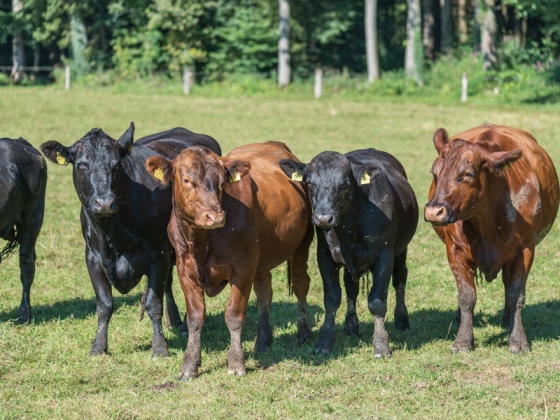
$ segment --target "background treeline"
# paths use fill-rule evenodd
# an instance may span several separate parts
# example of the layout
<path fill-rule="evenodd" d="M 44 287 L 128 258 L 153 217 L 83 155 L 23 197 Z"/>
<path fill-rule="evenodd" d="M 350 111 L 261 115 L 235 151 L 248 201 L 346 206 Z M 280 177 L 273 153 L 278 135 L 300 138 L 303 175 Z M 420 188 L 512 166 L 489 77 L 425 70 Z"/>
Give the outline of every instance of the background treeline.
<path fill-rule="evenodd" d="M 223 81 L 233 74 L 259 74 L 274 79 L 278 66 L 279 0 L 0 0 L 0 66 L 13 66 L 18 48 L 20 63 L 26 66 L 59 66 L 69 62 L 77 75 L 110 73 L 112 80 L 134 79 L 157 76 L 179 78 L 186 65 L 196 73 L 197 82 Z M 409 87 L 405 84 L 395 88 L 398 92 L 436 83 L 440 90 L 445 90 L 445 73 L 467 70 L 471 73 L 482 71 L 484 30 L 490 30 L 496 57 L 481 83 L 488 87 L 488 80 L 495 84 L 521 83 L 520 77 L 540 78 L 543 84 L 553 84 L 559 81 L 558 58 L 560 51 L 560 0 L 393 0 L 376 0 L 377 50 L 381 79 L 394 80 L 404 74 L 407 31 L 417 31 L 421 36 L 420 48 L 423 60 L 418 64 L 422 77 Z M 300 0 L 290 2 L 290 66 L 293 80 L 310 77 L 316 67 L 351 75 L 366 73 L 365 0 Z M 421 16 L 415 28 L 409 12 L 412 3 L 419 7 Z"/>

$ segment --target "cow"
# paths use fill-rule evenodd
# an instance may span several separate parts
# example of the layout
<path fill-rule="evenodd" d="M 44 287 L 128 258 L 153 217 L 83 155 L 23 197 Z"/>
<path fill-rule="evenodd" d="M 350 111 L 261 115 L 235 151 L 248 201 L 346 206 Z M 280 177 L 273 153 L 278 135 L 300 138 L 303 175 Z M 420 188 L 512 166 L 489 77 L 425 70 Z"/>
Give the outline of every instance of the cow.
<path fill-rule="evenodd" d="M 32 145 L 22 138 L 17 139 L 1 138 L 0 143 L 0 237 L 8 242 L 0 254 L 0 262 L 11 254 L 19 246 L 20 277 L 23 288 L 22 299 L 18 312 L 18 323 L 29 323 L 32 318 L 30 299 L 30 290 L 34 279 L 36 258 L 35 245 L 43 223 L 46 185 L 47 181 L 47 167 L 44 158 Z"/>
<path fill-rule="evenodd" d="M 457 319 L 461 324 L 451 352 L 468 351 L 474 347 L 473 326 L 473 313 L 477 298 L 475 283 L 476 272 L 482 273 L 488 283 L 493 281 L 501 270 L 505 293 L 505 302 L 502 320 L 504 327 L 509 328 L 509 348 L 512 353 L 527 352 L 531 349 L 522 325 L 521 312 L 525 302 L 526 283 L 533 261 L 536 245 L 542 241 L 551 228 L 558 211 L 559 185 L 556 170 L 549 156 L 531 134 L 517 128 L 487 124 L 462 132 L 449 139 L 445 129 L 437 129 L 433 139 L 438 155 L 432 166 L 433 177 L 424 214 L 425 220 L 431 223 L 437 234 L 446 246 L 448 262 L 457 284 L 459 309 Z"/>
<path fill-rule="evenodd" d="M 303 343 L 313 338 L 308 316 L 306 299 L 310 281 L 307 271 L 309 247 L 313 238 L 313 228 L 310 222 L 311 211 L 305 189 L 298 183 L 287 180 L 278 167 L 278 162 L 283 158 L 297 159 L 283 143 L 270 141 L 262 144 L 251 144 L 234 149 L 223 159 L 205 147 L 194 147 L 184 150 L 174 161 L 161 157 L 150 157 L 146 163 L 147 171 L 162 179 L 164 186 L 172 180 L 173 190 L 173 211 L 168 227 L 169 236 L 176 253 L 178 274 L 186 300 L 188 324 L 188 342 L 179 379 L 188 380 L 197 377 L 201 361 L 201 332 L 205 318 L 205 294 L 213 298 L 230 282 L 231 291 L 225 312 L 225 320 L 231 335 L 231 342 L 228 354 L 228 374 L 246 375 L 241 336 L 246 317 L 246 310 L 252 286 L 256 292 L 259 317 L 255 351 L 262 352 L 272 345 L 272 332 L 269 319 L 272 295 L 270 270 L 288 260 L 288 278 L 298 301 L 297 341 Z"/>
<path fill-rule="evenodd" d="M 375 358 L 391 357 L 388 336 L 384 324 L 387 307 L 388 288 L 391 278 L 396 292 L 395 325 L 398 330 L 409 329 L 408 312 L 405 303 L 405 289 L 408 273 L 406 263 L 408 245 L 414 235 L 418 221 L 418 207 L 415 195 L 408 181 L 403 167 L 396 158 L 385 152 L 371 149 L 353 151 L 344 155 L 337 152 L 327 151 L 320 153 L 307 164 L 291 160 L 281 160 L 280 166 L 288 177 L 300 180 L 308 186 L 313 213 L 312 222 L 317 228 L 317 259 L 324 287 L 325 320 L 321 328 L 318 341 L 314 350 L 315 354 L 327 354 L 331 351 L 335 338 L 335 315 L 341 303 L 340 268 L 344 267 L 344 282 L 347 298 L 347 310 L 343 331 L 349 335 L 359 335 L 359 323 L 356 311 L 356 304 L 360 278 L 368 273 L 373 274 L 373 283 L 368 295 L 368 307 L 374 318 L 373 346 Z"/>
<path fill-rule="evenodd" d="M 56 141 L 48 141 L 41 146 L 41 150 L 48 159 L 61 165 L 72 164 L 74 187 L 81 203 L 80 219 L 86 246 L 86 264 L 97 301 L 98 329 L 89 355 L 100 355 L 108 352 L 107 340 L 108 326 L 113 310 L 112 287 L 124 294 L 130 292 L 139 282 L 144 274 L 148 279 L 144 305 L 153 325 L 152 356 L 169 356 L 167 346 L 162 330 L 162 312 L 164 291 L 167 299 L 167 318 L 172 327 L 182 324 L 171 290 L 173 258 L 173 250 L 166 234 L 166 226 L 170 218 L 172 206 L 170 189 L 163 189 L 145 169 L 144 164 L 147 157 L 160 154 L 172 158 L 185 148 L 195 145 L 204 145 L 221 154 L 220 146 L 213 138 L 178 128 L 143 138 L 134 143 L 134 123 L 125 132 L 117 141 L 100 129 L 94 128 L 72 146 L 66 147 Z"/>

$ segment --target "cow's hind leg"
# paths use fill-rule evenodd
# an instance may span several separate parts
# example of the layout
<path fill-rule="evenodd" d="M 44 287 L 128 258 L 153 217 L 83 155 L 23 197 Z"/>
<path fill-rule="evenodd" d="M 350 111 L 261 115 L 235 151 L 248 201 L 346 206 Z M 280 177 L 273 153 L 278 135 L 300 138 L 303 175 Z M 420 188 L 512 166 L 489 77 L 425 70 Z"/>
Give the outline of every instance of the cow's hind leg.
<path fill-rule="evenodd" d="M 393 270 L 393 261 L 392 248 L 386 247 L 379 252 L 378 258 L 374 265 L 372 270 L 374 279 L 372 288 L 368 297 L 368 306 L 370 311 L 374 318 L 374 330 L 373 339 L 374 355 L 376 358 L 391 357 L 391 352 L 389 346 L 388 334 L 385 328 L 385 317 L 387 309 L 387 300 L 388 288 Z"/>
<path fill-rule="evenodd" d="M 393 286 L 396 293 L 396 306 L 394 312 L 395 324 L 395 328 L 402 331 L 410 328 L 407 308 L 405 302 L 405 293 L 408 271 L 406 264 L 407 252 L 406 249 L 401 254 L 394 258 L 392 278 Z"/>
<path fill-rule="evenodd" d="M 525 301 L 526 282 L 534 257 L 534 249 L 525 248 L 515 259 L 511 267 L 510 276 L 511 276 L 509 285 L 506 291 L 507 301 L 511 313 L 509 343 L 509 348 L 512 353 L 517 353 L 530 351 L 530 347 L 523 327 L 521 314 Z"/>
<path fill-rule="evenodd" d="M 172 289 L 173 277 L 173 267 L 170 266 L 165 289 L 166 311 L 166 324 L 169 329 L 177 328 L 182 330 L 187 331 L 187 328 L 180 316 L 179 311 L 174 298 Z"/>
<path fill-rule="evenodd" d="M 254 280 L 254 272 L 249 275 L 241 275 L 233 274 L 231 282 L 231 292 L 225 313 L 225 320 L 230 332 L 230 348 L 228 352 L 228 374 L 232 375 L 245 376 L 246 374 L 244 358 L 244 353 L 242 347 L 241 333 L 245 323 L 247 306 L 250 295 L 252 284 L 248 279 Z"/>
<path fill-rule="evenodd" d="M 298 300 L 298 304 L 297 339 L 298 343 L 302 344 L 313 339 L 313 334 L 311 328 L 311 324 L 307 309 L 307 297 L 310 285 L 310 278 L 307 271 L 308 267 L 307 263 L 309 254 L 309 247 L 313 238 L 313 228 L 311 224 L 304 239 L 294 253 L 290 261 L 290 276 L 294 293 Z"/>
<path fill-rule="evenodd" d="M 502 281 L 504 286 L 505 300 L 503 312 L 502 317 L 502 326 L 505 328 L 510 329 L 511 325 L 511 313 L 510 308 L 508 302 L 508 298 L 507 294 L 509 287 L 511 278 L 510 275 L 510 270 L 508 266 L 504 265 L 502 269 Z"/>
<path fill-rule="evenodd" d="M 167 344 L 163 332 L 162 324 L 163 308 L 163 298 L 167 281 L 167 276 L 169 272 L 169 268 L 167 262 L 154 263 L 151 268 L 148 277 L 148 289 L 145 302 L 146 310 L 151 321 L 153 329 L 152 348 L 152 356 L 157 357 L 165 357 L 169 356 Z"/>
<path fill-rule="evenodd" d="M 347 299 L 347 310 L 343 328 L 343 331 L 348 335 L 352 335 L 359 336 L 359 322 L 356 311 L 356 302 L 359 291 L 359 282 L 352 279 L 352 275 L 346 269 L 343 275 L 345 288 Z"/>
<path fill-rule="evenodd" d="M 108 325 L 112 315 L 113 309 L 112 287 L 105 275 L 98 270 L 96 262 L 99 257 L 96 252 L 88 248 L 86 251 L 86 263 L 92 284 L 96 297 L 97 306 L 98 326 L 95 338 L 90 351 L 91 356 L 101 355 L 107 353 L 108 349 L 107 339 L 108 331 Z"/>
<path fill-rule="evenodd" d="M 273 292 L 272 291 L 272 276 L 269 270 L 266 272 L 257 274 L 255 277 L 254 288 L 257 299 L 257 305 L 259 314 L 257 332 L 257 337 L 255 345 L 255 352 L 264 352 L 271 346 L 273 339 L 271 326 L 269 321 L 269 317 L 271 306 Z"/>

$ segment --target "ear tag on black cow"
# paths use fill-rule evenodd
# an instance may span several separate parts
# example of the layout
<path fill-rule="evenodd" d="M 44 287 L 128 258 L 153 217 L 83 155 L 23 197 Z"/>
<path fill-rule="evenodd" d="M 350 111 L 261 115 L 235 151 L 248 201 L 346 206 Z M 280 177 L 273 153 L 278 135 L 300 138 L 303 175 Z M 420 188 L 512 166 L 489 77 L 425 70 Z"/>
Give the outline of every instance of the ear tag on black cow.
<path fill-rule="evenodd" d="M 56 154 L 56 159 L 58 164 L 63 165 L 67 165 L 68 162 L 67 162 L 66 158 L 62 156 L 58 151 Z"/>
<path fill-rule="evenodd" d="M 128 152 L 131 152 L 133 149 L 133 145 L 131 144 L 128 148 Z"/>
<path fill-rule="evenodd" d="M 241 177 L 239 172 L 235 172 L 228 178 L 231 183 L 236 182 L 241 180 Z"/>
<path fill-rule="evenodd" d="M 365 171 L 360 181 L 360 185 L 369 184 L 371 181 L 370 175 L 366 172 Z"/>
<path fill-rule="evenodd" d="M 164 176 L 163 170 L 160 168 L 159 168 L 155 170 L 153 174 L 154 178 L 159 179 L 157 180 L 162 181 Z"/>
<path fill-rule="evenodd" d="M 300 174 L 297 170 L 293 172 L 291 178 L 293 181 L 302 182 L 303 180 L 303 176 L 304 175 Z"/>

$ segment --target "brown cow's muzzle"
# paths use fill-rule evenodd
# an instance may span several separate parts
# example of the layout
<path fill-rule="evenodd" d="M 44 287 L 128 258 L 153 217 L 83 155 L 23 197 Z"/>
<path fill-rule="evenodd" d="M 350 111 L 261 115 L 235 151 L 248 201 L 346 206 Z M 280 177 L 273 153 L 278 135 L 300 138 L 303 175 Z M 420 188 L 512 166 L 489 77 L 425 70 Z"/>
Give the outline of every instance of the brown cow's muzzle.
<path fill-rule="evenodd" d="M 434 204 L 429 203 L 425 206 L 424 215 L 424 220 L 438 226 L 444 226 L 457 221 L 457 220 L 451 209 L 448 205 L 444 204 Z"/>
<path fill-rule="evenodd" d="M 225 212 L 223 211 L 218 212 L 214 211 L 205 211 L 200 214 L 200 216 L 196 222 L 197 228 L 208 229 L 215 229 L 223 227 L 225 224 Z"/>

